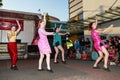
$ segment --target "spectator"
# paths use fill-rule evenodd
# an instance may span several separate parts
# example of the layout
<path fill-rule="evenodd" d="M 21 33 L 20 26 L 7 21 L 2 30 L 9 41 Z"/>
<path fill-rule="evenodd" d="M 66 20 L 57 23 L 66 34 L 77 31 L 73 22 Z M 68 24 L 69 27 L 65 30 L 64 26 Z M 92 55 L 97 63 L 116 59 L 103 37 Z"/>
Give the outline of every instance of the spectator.
<path fill-rule="evenodd" d="M 91 55 L 92 60 L 96 60 L 98 57 L 99 56 L 97 52 L 95 50 L 93 51 L 92 52 L 92 57 Z"/>
<path fill-rule="evenodd" d="M 74 49 L 76 50 L 80 48 L 80 45 L 78 40 L 75 40 L 74 45 Z"/>
<path fill-rule="evenodd" d="M 75 57 L 74 53 L 72 49 L 70 49 L 68 53 L 68 57 L 66 58 L 70 59 L 74 59 Z"/>
<path fill-rule="evenodd" d="M 85 48 L 85 41 L 83 37 L 80 41 L 80 51 L 82 52 Z"/>
<path fill-rule="evenodd" d="M 82 55 L 81 56 L 82 61 L 83 60 L 87 60 L 88 58 L 88 53 L 87 55 L 86 51 L 83 51 Z"/>
<path fill-rule="evenodd" d="M 115 66 L 118 61 L 118 56 L 116 54 L 116 50 L 114 46 L 110 46 L 108 50 L 109 52 L 109 57 L 110 65 L 112 63 L 113 65 L 113 62 Z"/>
<path fill-rule="evenodd" d="M 91 43 L 89 39 L 90 38 L 86 38 L 85 45 L 87 52 L 90 52 L 90 47 Z"/>
<path fill-rule="evenodd" d="M 81 54 L 79 49 L 78 48 L 75 54 L 76 59 L 81 59 Z"/>

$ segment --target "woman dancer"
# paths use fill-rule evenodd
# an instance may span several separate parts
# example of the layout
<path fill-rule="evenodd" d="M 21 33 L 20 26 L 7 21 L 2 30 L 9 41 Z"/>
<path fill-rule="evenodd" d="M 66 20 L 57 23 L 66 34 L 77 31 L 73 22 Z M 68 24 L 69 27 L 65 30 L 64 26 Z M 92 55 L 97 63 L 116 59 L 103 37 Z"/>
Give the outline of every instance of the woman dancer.
<path fill-rule="evenodd" d="M 62 23 L 59 28 L 56 27 L 56 23 L 55 25 L 55 29 L 54 32 L 55 30 L 54 36 L 53 45 L 55 50 L 55 54 L 54 61 L 55 64 L 58 63 L 57 58 L 59 51 L 59 49 L 62 53 L 62 63 L 66 64 L 64 63 L 66 63 L 64 56 L 66 56 L 64 54 L 64 50 L 62 46 L 62 42 L 61 35 L 65 35 L 70 33 L 69 32 L 63 33 L 59 33 L 61 29 L 62 25 Z"/>
<path fill-rule="evenodd" d="M 46 21 L 46 14 L 45 12 L 43 18 L 42 22 L 39 22 L 38 25 L 39 26 L 38 33 L 39 35 L 38 46 L 40 53 L 40 57 L 39 62 L 38 71 L 43 71 L 44 69 L 42 68 L 42 64 L 45 54 L 46 56 L 47 70 L 47 71 L 52 72 L 53 72 L 50 66 L 50 56 L 51 50 L 47 37 L 47 35 L 52 35 L 55 33 L 51 32 L 47 32 L 45 31 Z"/>
<path fill-rule="evenodd" d="M 16 67 L 17 57 L 18 59 L 17 46 L 16 39 L 17 35 L 20 31 L 21 28 L 19 23 L 18 20 L 16 20 L 18 27 L 17 31 L 15 26 L 12 26 L 10 31 L 7 32 L 8 42 L 8 46 L 7 44 L 8 48 L 8 51 L 10 55 L 11 59 L 11 70 L 18 70 L 17 65 Z"/>
<path fill-rule="evenodd" d="M 106 48 L 106 45 L 104 45 L 99 35 L 99 32 L 102 33 L 106 32 L 109 28 L 113 27 L 113 25 L 110 25 L 109 27 L 102 31 L 99 31 L 95 28 L 97 28 L 97 15 L 96 17 L 96 21 L 91 23 L 90 23 L 89 27 L 91 30 L 91 35 L 94 42 L 94 47 L 97 51 L 99 54 L 99 56 L 93 66 L 94 69 L 99 69 L 98 64 L 101 60 L 103 57 L 104 54 L 104 64 L 103 69 L 107 71 L 110 71 L 107 64 L 108 64 L 108 60 L 109 54 Z"/>

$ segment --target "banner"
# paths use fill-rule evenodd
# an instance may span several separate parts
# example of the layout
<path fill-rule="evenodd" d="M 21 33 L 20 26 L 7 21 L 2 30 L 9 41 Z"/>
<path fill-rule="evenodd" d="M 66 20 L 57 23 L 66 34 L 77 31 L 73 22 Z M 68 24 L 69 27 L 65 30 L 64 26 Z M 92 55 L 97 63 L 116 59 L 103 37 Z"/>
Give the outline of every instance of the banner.
<path fill-rule="evenodd" d="M 16 20 L 10 19 L 6 19 L 0 18 L 0 30 L 11 30 L 11 27 L 13 26 L 17 27 L 15 28 L 18 29 L 18 26 Z M 23 23 L 24 25 L 23 20 L 18 20 L 20 24 L 21 28 L 21 31 L 23 31 Z"/>

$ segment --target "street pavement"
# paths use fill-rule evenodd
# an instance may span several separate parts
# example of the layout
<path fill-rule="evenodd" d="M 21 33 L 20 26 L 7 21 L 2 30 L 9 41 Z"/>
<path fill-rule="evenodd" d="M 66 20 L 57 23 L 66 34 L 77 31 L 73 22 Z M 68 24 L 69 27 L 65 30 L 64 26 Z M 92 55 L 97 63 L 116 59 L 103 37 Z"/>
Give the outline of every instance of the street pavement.
<path fill-rule="evenodd" d="M 38 60 L 40 59 L 36 58 L 33 58 L 35 59 L 25 59 L 21 60 L 21 59 L 18 60 L 17 65 L 19 69 L 20 70 L 15 71 L 11 70 L 10 67 L 10 60 L 0 60 L 0 80 L 120 80 L 120 65 L 117 66 L 113 65 L 115 66 L 110 66 L 110 70 L 111 70 L 110 72 L 104 71 L 102 68 L 103 62 L 100 63 L 100 65 L 101 69 L 93 69 L 92 66 L 94 62 L 95 61 L 92 61 L 88 60 L 90 61 L 74 60 L 67 60 L 67 64 L 63 64 L 59 59 L 59 63 L 58 64 L 54 64 L 53 61 L 53 59 L 51 59 L 51 66 L 54 72 L 55 73 L 51 73 L 45 70 L 46 71 L 39 71 L 37 70 L 38 66 Z M 45 59 L 43 63 L 43 68 L 46 69 L 46 64 Z"/>

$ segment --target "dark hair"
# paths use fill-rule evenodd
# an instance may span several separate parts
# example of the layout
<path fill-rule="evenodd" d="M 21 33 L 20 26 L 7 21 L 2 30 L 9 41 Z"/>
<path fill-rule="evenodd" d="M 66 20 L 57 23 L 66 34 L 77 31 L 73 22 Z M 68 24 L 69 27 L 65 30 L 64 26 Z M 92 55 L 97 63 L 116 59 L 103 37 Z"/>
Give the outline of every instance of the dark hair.
<path fill-rule="evenodd" d="M 91 22 L 88 27 L 89 27 L 89 30 L 92 30 L 92 26 L 94 22 Z"/>
<path fill-rule="evenodd" d="M 55 28 L 54 29 L 53 31 L 56 32 L 57 27 Z"/>
<path fill-rule="evenodd" d="M 39 19 L 40 24 L 43 20 L 41 19 Z"/>

